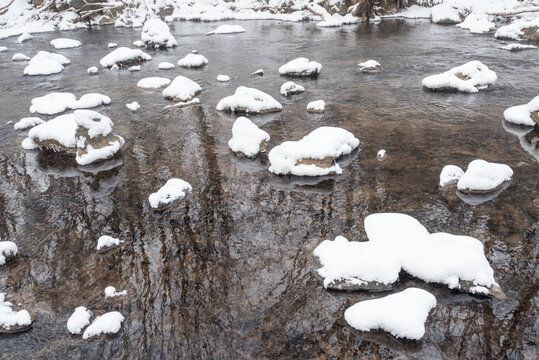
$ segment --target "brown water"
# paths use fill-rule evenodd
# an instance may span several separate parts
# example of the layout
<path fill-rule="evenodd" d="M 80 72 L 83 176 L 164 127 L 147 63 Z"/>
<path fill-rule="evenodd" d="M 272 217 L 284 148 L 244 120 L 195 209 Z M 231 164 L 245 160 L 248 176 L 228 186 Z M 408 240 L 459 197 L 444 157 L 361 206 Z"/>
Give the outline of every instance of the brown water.
<path fill-rule="evenodd" d="M 139 30 L 107 28 L 35 35 L 35 40 L 18 45 L 13 38 L 0 41 L 11 50 L 0 55 L 0 239 L 17 242 L 20 254 L 16 260 L 0 268 L 0 289 L 15 303 L 28 310 L 36 321 L 29 332 L 0 337 L 0 357 L 16 359 L 40 358 L 63 359 L 211 358 L 224 359 L 274 358 L 531 359 L 537 355 L 538 248 L 537 243 L 537 132 L 503 124 L 503 109 L 526 102 L 538 94 L 539 52 L 505 52 L 492 35 L 478 36 L 459 29 L 420 22 L 394 20 L 337 29 L 316 29 L 313 23 L 241 22 L 247 32 L 232 36 L 203 36 L 220 24 L 182 22 L 171 25 L 180 47 L 157 53 L 138 73 L 103 71 L 97 76 L 88 76 L 85 71 L 109 51 L 105 45 L 111 41 L 128 46 L 139 37 Z M 414 216 L 430 230 L 470 235 L 482 240 L 496 278 L 509 298 L 502 300 L 471 296 L 402 276 L 397 289 L 415 286 L 434 292 L 439 303 L 427 320 L 425 338 L 417 342 L 396 339 L 383 332 L 362 333 L 348 326 L 342 317 L 345 309 L 360 300 L 381 296 L 377 294 L 326 291 L 314 273 L 313 249 L 323 240 L 341 234 L 351 239 L 364 240 L 363 218 L 375 212 L 402 212 Z M 249 117 L 272 135 L 268 149 L 286 139 L 298 139 L 320 125 L 342 126 L 361 139 L 360 150 L 347 159 L 343 174 L 310 181 L 269 174 L 266 155 L 252 161 L 235 157 L 226 146 L 235 117 L 215 112 L 215 103 L 241 85 L 252 86 L 269 93 L 283 103 L 283 113 Z M 100 92 L 111 96 L 113 104 L 98 110 L 114 119 L 116 131 L 128 140 L 120 159 L 101 172 L 80 171 L 71 161 L 25 151 L 19 146 L 26 133 L 14 131 L 7 121 L 29 116 L 30 99 L 51 91 Z M 438 175 L 445 164 L 464 166 L 475 158 L 505 163 L 515 170 L 510 186 L 493 199 L 475 206 L 460 200 L 454 189 L 438 190 Z M 499 78 L 493 90 L 474 95 L 429 93 L 420 88 L 422 78 L 476 58 L 497 72 Z M 61 74 L 44 77 L 22 77 L 23 64 L 9 61 L 14 51 L 32 55 L 39 49 L 51 50 L 48 41 L 59 36 L 82 40 L 83 48 L 60 51 L 73 61 Z M 202 84 L 201 106 L 172 112 L 162 111 L 167 102 L 158 91 L 144 91 L 135 86 L 140 77 L 173 76 L 183 74 Z M 96 314 L 117 309 L 127 318 L 118 335 L 87 341 L 67 333 L 66 321 L 77 306 L 86 306 Z M 277 75 L 278 66 L 300 55 L 316 60 L 324 65 L 320 78 L 296 81 L 308 89 L 303 95 L 282 98 L 277 91 L 285 80 Z M 162 214 L 153 214 L 146 198 L 173 176 L 190 182 L 195 190 L 181 205 Z M 195 48 L 210 62 L 204 70 L 157 70 L 159 61 L 175 62 Z M 97 238 L 104 233 L 126 240 L 121 248 L 104 255 L 95 253 Z M 372 76 L 358 72 L 356 63 L 372 58 L 381 62 L 386 72 Z M 307 115 L 306 103 L 322 98 L 328 103 L 325 115 Z M 103 291 L 108 284 L 129 291 L 125 297 L 105 301 Z M 137 100 L 143 108 L 133 115 L 124 104 Z M 379 163 L 375 155 L 381 147 L 387 150 L 388 160 Z M 218 73 L 232 76 L 230 83 L 216 83 Z M 258 68 L 266 69 L 264 77 L 249 77 Z"/>

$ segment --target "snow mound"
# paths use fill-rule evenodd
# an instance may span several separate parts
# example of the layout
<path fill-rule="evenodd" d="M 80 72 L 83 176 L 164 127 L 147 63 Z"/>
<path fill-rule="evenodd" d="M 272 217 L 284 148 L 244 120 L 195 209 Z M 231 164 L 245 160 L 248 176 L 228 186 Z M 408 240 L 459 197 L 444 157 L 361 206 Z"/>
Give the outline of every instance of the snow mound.
<path fill-rule="evenodd" d="M 178 66 L 183 67 L 201 67 L 207 64 L 208 64 L 208 60 L 203 56 L 199 54 L 195 54 L 191 53 L 189 54 L 188 54 L 183 58 L 178 61 Z"/>
<path fill-rule="evenodd" d="M 477 93 L 480 89 L 484 89 L 495 82 L 497 78 L 496 72 L 490 70 L 487 66 L 478 61 L 471 61 L 463 65 L 451 69 L 443 73 L 430 76 L 423 79 L 422 83 L 426 88 L 437 91 L 454 90 L 467 93 Z"/>
<path fill-rule="evenodd" d="M 220 100 L 216 107 L 217 110 L 222 111 L 227 110 L 233 112 L 258 113 L 263 113 L 281 111 L 282 109 L 282 105 L 269 95 L 257 89 L 242 86 L 238 87 L 233 95 L 226 97 Z"/>
<path fill-rule="evenodd" d="M 525 19 L 518 20 L 506 26 L 501 27 L 496 31 L 495 36 L 496 38 L 503 39 L 522 40 L 526 39 L 537 40 L 539 39 L 539 15 L 533 19 L 529 20 Z"/>
<path fill-rule="evenodd" d="M 47 115 L 52 115 L 60 113 L 70 109 L 83 109 L 95 107 L 105 104 L 105 105 L 110 104 L 111 100 L 110 97 L 98 93 L 84 94 L 78 101 L 73 93 L 61 93 L 55 92 L 39 97 L 31 99 L 32 104 L 29 110 L 32 113 L 36 113 Z"/>
<path fill-rule="evenodd" d="M 180 75 L 173 80 L 168 87 L 163 90 L 162 95 L 165 98 L 183 102 L 191 100 L 191 99 L 202 91 L 202 89 L 199 84 L 188 78 Z"/>
<path fill-rule="evenodd" d="M 131 72 L 140 71 L 141 69 L 141 65 L 134 65 L 136 66 L 132 66 L 127 69 Z"/>
<path fill-rule="evenodd" d="M 70 149 L 73 153 L 76 146 L 75 133 L 76 133 L 77 125 L 72 114 L 65 114 L 57 117 L 42 124 L 36 126 L 31 129 L 28 134 L 28 138 L 36 145 L 54 151 L 67 151 L 64 149 Z"/>
<path fill-rule="evenodd" d="M 378 151 L 377 155 L 377 159 L 381 161 L 385 159 L 387 155 L 386 154 L 386 150 L 382 149 Z"/>
<path fill-rule="evenodd" d="M 115 287 L 111 286 L 107 286 L 104 291 L 105 293 L 105 298 L 109 298 L 127 295 L 127 291 L 125 290 L 121 291 L 117 291 Z"/>
<path fill-rule="evenodd" d="M 122 314 L 116 311 L 112 311 L 97 317 L 89 327 L 84 331 L 83 335 L 83 339 L 88 339 L 98 335 L 107 334 L 114 334 L 118 332 L 121 328 L 121 324 L 125 319 Z"/>
<path fill-rule="evenodd" d="M 252 73 L 250 74 L 253 76 L 263 76 L 264 74 L 264 70 L 262 69 L 258 69 Z"/>
<path fill-rule="evenodd" d="M 148 199 L 151 207 L 154 209 L 159 210 L 166 208 L 173 205 L 176 202 L 182 199 L 190 193 L 191 193 L 192 189 L 191 185 L 185 181 L 177 178 L 173 178 L 169 180 L 168 179 L 167 183 L 156 192 L 151 194 Z"/>
<path fill-rule="evenodd" d="M 121 241 L 118 239 L 107 235 L 103 235 L 98 239 L 97 250 L 99 251 L 103 249 L 119 245 Z"/>
<path fill-rule="evenodd" d="M 309 102 L 307 106 L 307 110 L 308 112 L 319 113 L 323 113 L 325 110 L 325 101 L 323 100 L 318 100 L 310 102 Z"/>
<path fill-rule="evenodd" d="M 99 71 L 97 67 L 93 66 L 87 69 L 87 73 L 90 75 L 93 75 L 98 74 Z"/>
<path fill-rule="evenodd" d="M 463 29 L 468 29 L 472 33 L 477 34 L 481 34 L 489 32 L 495 28 L 495 23 L 489 20 L 489 18 L 487 14 L 480 12 L 473 12 L 467 16 L 462 23 L 455 25 Z"/>
<path fill-rule="evenodd" d="M 73 109 L 86 109 L 96 107 L 102 105 L 106 105 L 110 104 L 111 100 L 108 96 L 97 93 L 90 93 L 82 96 L 78 99 L 74 105 Z"/>
<path fill-rule="evenodd" d="M 280 93 L 285 96 L 293 94 L 297 94 L 305 91 L 305 88 L 302 86 L 297 84 L 292 81 L 288 81 L 283 84 L 280 89 Z"/>
<path fill-rule="evenodd" d="M 314 61 L 309 61 L 307 58 L 301 57 L 293 60 L 283 65 L 279 68 L 279 72 L 281 75 L 292 76 L 312 76 L 316 77 L 320 72 L 322 68 L 321 64 Z"/>
<path fill-rule="evenodd" d="M 515 106 L 509 108 L 504 111 L 504 117 L 506 121 L 519 125 L 534 126 L 539 123 L 539 96 L 535 96 L 528 104 L 526 104 Z"/>
<path fill-rule="evenodd" d="M 436 300 L 434 296 L 428 292 L 424 290 L 416 288 L 408 288 L 401 292 L 386 296 L 382 298 L 363 301 L 357 303 L 346 310 L 344 317 L 348 324 L 358 330 L 364 331 L 368 331 L 376 329 L 381 329 L 390 333 L 398 338 L 406 338 L 414 340 L 418 340 L 422 338 L 425 333 L 425 323 L 429 313 L 436 305 Z"/>
<path fill-rule="evenodd" d="M 532 49 L 537 49 L 537 46 L 524 44 L 515 43 L 511 43 L 503 46 L 498 47 L 501 49 L 511 51 L 518 51 Z"/>
<path fill-rule="evenodd" d="M 268 157 L 270 164 L 269 171 L 276 174 L 290 174 L 300 176 L 316 176 L 327 175 L 332 173 L 341 174 L 342 170 L 335 160 L 341 156 L 349 154 L 359 145 L 359 140 L 351 133 L 345 129 L 334 127 L 319 127 L 298 141 L 287 141 L 275 147 L 269 152 Z"/>
<path fill-rule="evenodd" d="M 218 27 L 214 30 L 210 32 L 207 33 L 207 35 L 216 34 L 227 34 L 240 33 L 245 32 L 245 30 L 242 26 L 238 25 L 230 25 L 226 24 Z"/>
<path fill-rule="evenodd" d="M 74 312 L 70 317 L 67 322 L 67 327 L 68 331 L 72 334 L 80 334 L 84 328 L 90 324 L 91 311 L 90 311 L 85 307 L 81 306 L 76 308 Z"/>
<path fill-rule="evenodd" d="M 134 102 L 126 104 L 126 107 L 130 110 L 134 112 L 138 111 L 141 107 L 139 103 L 136 101 L 134 101 Z"/>
<path fill-rule="evenodd" d="M 440 174 L 440 180 L 439 185 L 440 187 L 444 187 L 449 184 L 455 183 L 461 178 L 464 173 L 464 172 L 460 167 L 453 165 L 445 165 Z"/>
<path fill-rule="evenodd" d="M 17 42 L 20 43 L 22 43 L 29 40 L 33 39 L 33 36 L 31 35 L 27 32 L 24 32 L 26 33 L 22 33 L 17 39 Z"/>
<path fill-rule="evenodd" d="M 450 5 L 443 3 L 433 6 L 431 9 L 431 18 L 433 23 L 444 24 L 459 24 L 462 20 L 458 10 Z"/>
<path fill-rule="evenodd" d="M 479 159 L 477 159 L 469 163 L 467 170 L 459 179 L 457 185 L 458 190 L 464 193 L 486 193 L 494 191 L 505 182 L 510 180 L 513 174 L 512 168 L 504 164 L 492 163 Z"/>
<path fill-rule="evenodd" d="M 27 329 L 31 325 L 32 321 L 30 315 L 27 310 L 14 311 L 12 307 L 14 306 L 11 302 L 5 301 L 5 293 L 0 293 L 0 332 L 14 332 L 21 331 Z"/>
<path fill-rule="evenodd" d="M 118 47 L 118 44 L 116 43 L 111 42 L 109 43 L 108 43 L 107 47 L 109 48 L 113 48 Z"/>
<path fill-rule="evenodd" d="M 64 65 L 70 64 L 70 60 L 64 56 L 59 54 L 51 53 L 44 51 L 39 51 L 29 62 L 24 71 L 24 75 L 47 75 L 59 73 L 64 69 Z"/>
<path fill-rule="evenodd" d="M 167 70 L 171 69 L 175 67 L 175 65 L 169 62 L 161 62 L 158 66 L 159 69 L 163 70 Z"/>
<path fill-rule="evenodd" d="M 357 65 L 360 67 L 360 71 L 365 72 L 373 72 L 377 70 L 381 67 L 380 63 L 374 60 L 368 60 Z"/>
<path fill-rule="evenodd" d="M 237 153 L 242 153 L 248 157 L 254 157 L 260 152 L 264 152 L 266 149 L 267 142 L 270 138 L 269 134 L 263 130 L 259 129 L 252 121 L 245 117 L 238 117 L 236 120 L 232 128 L 232 138 L 229 140 L 228 145 L 231 150 Z"/>
<path fill-rule="evenodd" d="M 31 58 L 21 53 L 15 53 L 12 57 L 12 61 L 17 61 L 15 62 L 22 61 L 27 61 Z"/>
<path fill-rule="evenodd" d="M 100 65 L 103 67 L 113 67 L 114 64 L 120 68 L 127 68 L 134 65 L 140 65 L 144 61 L 150 60 L 153 58 L 139 49 L 133 49 L 125 47 L 120 47 L 108 54 L 100 60 Z"/>
<path fill-rule="evenodd" d="M 144 41 L 140 40 L 137 40 L 133 41 L 132 45 L 136 47 L 144 47 L 145 45 Z"/>
<path fill-rule="evenodd" d="M 171 80 L 167 78 L 161 77 L 147 77 L 149 78 L 144 78 L 138 81 L 137 86 L 141 88 L 151 89 L 155 89 L 163 87 L 169 85 L 171 82 Z"/>
<path fill-rule="evenodd" d="M 230 77 L 229 76 L 220 74 L 221 75 L 218 75 L 216 79 L 218 80 L 216 81 L 222 82 L 226 82 L 230 81 Z"/>
<path fill-rule="evenodd" d="M 44 123 L 45 121 L 37 117 L 25 117 L 20 120 L 16 123 L 14 125 L 14 129 L 17 130 L 25 130 Z"/>
<path fill-rule="evenodd" d="M 5 263 L 13 258 L 14 258 L 18 251 L 18 249 L 15 243 L 10 241 L 0 241 L 0 265 L 4 265 Z"/>
<path fill-rule="evenodd" d="M 153 18 L 146 21 L 142 29 L 141 35 L 141 39 L 147 47 L 151 48 L 160 49 L 171 48 L 177 46 L 177 42 L 170 32 L 169 26 L 164 22 L 157 18 Z"/>
<path fill-rule="evenodd" d="M 4 46 L 0 46 L 0 52 L 4 52 L 8 50 L 8 48 Z"/>
<path fill-rule="evenodd" d="M 66 49 L 79 47 L 83 44 L 80 41 L 72 39 L 64 38 L 58 38 L 50 41 L 50 44 L 56 49 Z"/>

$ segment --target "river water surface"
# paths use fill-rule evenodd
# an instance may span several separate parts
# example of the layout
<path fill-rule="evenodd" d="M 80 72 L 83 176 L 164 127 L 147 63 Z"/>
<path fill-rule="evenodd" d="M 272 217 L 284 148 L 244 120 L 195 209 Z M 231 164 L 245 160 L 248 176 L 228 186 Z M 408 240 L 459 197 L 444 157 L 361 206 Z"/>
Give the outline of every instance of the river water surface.
<path fill-rule="evenodd" d="M 204 36 L 221 23 L 177 22 L 170 26 L 180 45 L 171 51 L 148 52 L 154 57 L 137 72 L 101 70 L 100 75 L 88 76 L 85 71 L 109 51 L 107 42 L 128 46 L 141 35 L 139 30 L 113 28 L 37 34 L 32 41 L 16 45 L 14 37 L 0 42 L 11 50 L 0 54 L 0 240 L 12 240 L 19 246 L 19 258 L 0 268 L 0 288 L 12 302 L 29 311 L 35 321 L 30 332 L 0 336 L 0 358 L 94 359 L 207 358 L 227 359 L 274 358 L 531 359 L 537 355 L 538 330 L 537 233 L 538 130 L 505 125 L 502 113 L 507 107 L 525 103 L 539 94 L 539 55 L 537 51 L 509 52 L 496 48 L 501 44 L 491 35 L 472 35 L 458 28 L 391 19 L 378 24 L 364 24 L 336 29 L 317 29 L 314 24 L 261 21 L 243 22 L 245 34 Z M 402 275 L 395 291 L 414 285 L 432 292 L 439 302 L 428 318 L 425 337 L 416 342 L 397 339 L 381 331 L 365 333 L 354 330 L 343 319 L 345 309 L 358 301 L 382 296 L 374 293 L 345 293 L 325 290 L 314 271 L 313 249 L 323 240 L 342 235 L 355 240 L 366 240 L 362 219 L 375 212 L 402 212 L 415 217 L 431 231 L 474 236 L 484 242 L 486 255 L 507 298 L 500 300 L 468 295 Z M 253 161 L 236 157 L 227 147 L 235 117 L 215 111 L 216 102 L 243 84 L 269 93 L 284 105 L 281 113 L 249 117 L 271 135 L 269 149 L 285 140 L 298 139 L 321 125 L 342 126 L 360 138 L 360 149 L 345 161 L 343 174 L 309 181 L 269 174 L 266 154 Z M 112 97 L 111 105 L 96 109 L 115 121 L 115 130 L 127 140 L 121 156 L 100 169 L 79 169 L 72 160 L 24 151 L 20 145 L 27 132 L 17 132 L 8 123 L 29 115 L 30 99 L 54 91 L 69 91 L 79 96 L 96 91 Z M 464 167 L 475 158 L 508 164 L 515 172 L 510 185 L 495 198 L 476 206 L 458 197 L 454 188 L 438 189 L 439 173 L 446 163 Z M 495 71 L 499 78 L 492 90 L 473 95 L 432 93 L 422 90 L 421 78 L 478 59 Z M 62 73 L 45 77 L 23 77 L 24 64 L 9 61 L 14 51 L 32 55 L 39 50 L 53 51 L 48 41 L 58 37 L 76 38 L 84 43 L 79 49 L 59 50 L 73 62 Z M 181 73 L 202 85 L 201 105 L 174 111 L 162 110 L 169 102 L 159 92 L 136 88 L 137 80 L 150 76 L 175 77 Z M 117 309 L 127 318 L 118 334 L 93 340 L 69 335 L 65 323 L 77 306 L 86 306 L 96 314 Z M 319 79 L 296 80 L 307 92 L 286 99 L 277 90 L 285 80 L 276 71 L 280 65 L 301 55 L 324 64 Z M 152 213 L 146 198 L 172 177 L 180 177 L 193 185 L 193 193 L 180 205 L 161 214 Z M 159 61 L 175 62 L 195 48 L 210 60 L 203 70 L 158 70 Z M 105 233 L 125 240 L 120 248 L 101 255 L 95 249 L 98 237 Z M 370 75 L 359 72 L 356 64 L 374 58 L 384 66 L 384 73 Z M 328 103 L 324 115 L 307 114 L 306 103 L 322 98 Z M 128 290 L 127 296 L 105 301 L 104 288 L 109 285 Z M 124 106 L 136 100 L 143 106 L 135 115 Z M 231 75 L 230 83 L 217 83 L 217 74 Z M 388 159 L 378 162 L 375 153 L 386 148 Z M 249 75 L 260 67 L 266 71 L 262 78 Z"/>

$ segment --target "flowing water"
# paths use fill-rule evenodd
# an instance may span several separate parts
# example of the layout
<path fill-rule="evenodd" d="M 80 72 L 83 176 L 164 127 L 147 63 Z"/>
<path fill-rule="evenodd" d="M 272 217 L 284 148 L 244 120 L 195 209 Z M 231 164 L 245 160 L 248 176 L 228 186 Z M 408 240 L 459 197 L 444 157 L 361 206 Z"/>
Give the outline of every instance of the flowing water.
<path fill-rule="evenodd" d="M 0 288 L 10 301 L 29 311 L 35 321 L 30 332 L 0 336 L 0 357 L 9 359 L 174 358 L 259 359 L 263 358 L 450 359 L 534 358 L 537 354 L 538 248 L 537 244 L 538 172 L 537 130 L 511 126 L 503 122 L 503 110 L 538 95 L 538 51 L 506 52 L 492 35 L 472 35 L 460 29 L 417 21 L 390 20 L 377 24 L 364 24 L 336 29 L 317 29 L 314 24 L 263 21 L 241 22 L 247 31 L 243 34 L 204 36 L 220 23 L 177 22 L 170 26 L 180 45 L 173 50 L 152 52 L 153 60 L 144 64 L 140 72 L 102 70 L 98 76 L 88 76 L 85 71 L 109 51 L 107 42 L 128 46 L 139 37 L 139 30 L 104 27 L 100 29 L 37 34 L 32 41 L 16 45 L 14 37 L 0 41 L 11 50 L 0 54 L 0 240 L 13 240 L 19 247 L 19 258 L 0 268 Z M 313 249 L 323 240 L 342 235 L 355 240 L 366 240 L 362 219 L 375 212 L 402 212 L 415 217 L 430 230 L 473 236 L 485 243 L 485 253 L 507 298 L 502 300 L 468 295 L 403 275 L 395 290 L 416 286 L 432 292 L 439 302 L 428 318 L 425 335 L 421 341 L 400 340 L 380 331 L 366 333 L 353 330 L 342 317 L 345 309 L 358 301 L 378 297 L 380 293 L 326 291 L 314 271 Z M 269 174 L 266 154 L 254 160 L 236 157 L 227 147 L 235 117 L 215 111 L 216 102 L 243 84 L 269 93 L 284 105 L 281 113 L 249 117 L 271 135 L 268 149 L 285 140 L 298 139 L 321 125 L 341 126 L 360 138 L 360 150 L 344 161 L 342 175 L 308 180 Z M 110 117 L 127 142 L 120 157 L 99 168 L 79 169 L 72 159 L 24 151 L 20 145 L 27 132 L 16 132 L 10 122 L 29 115 L 30 99 L 53 91 L 67 91 L 80 95 L 95 91 L 111 96 L 111 105 L 96 109 Z M 515 171 L 511 184 L 495 198 L 477 205 L 461 200 L 453 187 L 438 189 L 439 172 L 446 163 L 464 167 L 475 158 L 508 164 Z M 421 78 L 472 60 L 480 60 L 497 73 L 499 78 L 492 90 L 473 95 L 432 93 L 422 90 Z M 14 51 L 32 55 L 38 50 L 53 50 L 48 41 L 59 36 L 82 40 L 82 48 L 59 51 L 73 61 L 61 74 L 44 77 L 23 77 L 24 64 L 9 61 Z M 162 98 L 159 92 L 136 88 L 138 79 L 150 76 L 175 77 L 181 73 L 202 85 L 201 105 L 168 112 L 162 108 L 172 103 Z M 96 314 L 118 309 L 126 319 L 119 334 L 88 341 L 68 333 L 65 322 L 77 306 L 86 306 Z M 295 81 L 307 87 L 305 93 L 284 99 L 277 91 L 285 79 L 278 75 L 278 66 L 301 55 L 324 64 L 320 78 Z M 152 213 L 146 198 L 172 177 L 179 177 L 192 184 L 194 191 L 180 205 L 161 214 Z M 157 70 L 159 61 L 174 62 L 196 48 L 210 62 L 203 70 Z M 97 238 L 104 233 L 125 240 L 120 248 L 100 255 L 95 251 Z M 383 74 L 361 74 L 355 64 L 373 58 L 383 64 Z M 306 113 L 307 102 L 323 98 L 328 103 L 325 114 L 314 115 Z M 128 296 L 106 300 L 103 289 L 108 285 L 127 290 Z M 124 106 L 136 100 L 143 106 L 135 115 Z M 386 148 L 388 159 L 378 162 L 375 153 Z M 228 84 L 215 81 L 217 74 L 231 75 Z M 262 78 L 249 75 L 260 67 L 266 71 Z"/>

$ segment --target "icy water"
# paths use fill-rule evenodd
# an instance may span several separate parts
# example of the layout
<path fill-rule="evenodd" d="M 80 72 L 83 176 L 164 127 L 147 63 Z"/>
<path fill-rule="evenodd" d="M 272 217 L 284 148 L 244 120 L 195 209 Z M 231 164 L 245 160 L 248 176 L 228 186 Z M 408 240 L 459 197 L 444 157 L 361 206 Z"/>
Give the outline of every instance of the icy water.
<path fill-rule="evenodd" d="M 29 332 L 0 336 L 1 359 L 130 359 L 171 358 L 261 359 L 265 358 L 448 359 L 533 359 L 537 354 L 538 302 L 537 263 L 538 153 L 535 146 L 539 132 L 504 124 L 502 113 L 509 106 L 525 103 L 539 93 L 538 51 L 508 52 L 496 48 L 502 43 L 490 35 L 472 35 L 458 28 L 395 20 L 336 29 L 317 29 L 313 23 L 243 22 L 246 34 L 204 36 L 221 23 L 178 22 L 170 26 L 180 46 L 170 51 L 150 52 L 154 59 L 144 64 L 140 72 L 102 70 L 99 76 L 88 76 L 85 71 L 109 51 L 107 42 L 128 46 L 139 37 L 139 30 L 113 28 L 33 35 L 35 39 L 20 45 L 13 38 L 0 41 L 9 51 L 0 54 L 0 239 L 17 242 L 20 254 L 16 260 L 0 268 L 0 291 L 7 292 L 7 299 L 29 311 L 35 321 Z M 441 231 L 478 237 L 485 245 L 485 252 L 508 299 L 500 300 L 468 295 L 402 275 L 396 291 L 413 285 L 435 293 L 439 303 L 428 318 L 424 339 L 415 342 L 395 338 L 383 332 L 362 333 L 348 326 L 343 317 L 344 310 L 358 301 L 383 295 L 370 293 L 345 293 L 325 290 L 315 273 L 312 251 L 322 240 L 341 235 L 357 240 L 366 240 L 362 219 L 375 212 L 402 212 L 416 217 L 430 232 Z M 283 113 L 249 117 L 271 135 L 268 149 L 288 139 L 298 139 L 321 125 L 343 126 L 361 139 L 360 149 L 344 162 L 344 174 L 309 181 L 269 174 L 266 154 L 255 160 L 237 158 L 226 147 L 235 117 L 215 111 L 216 102 L 243 84 L 268 92 L 283 104 Z M 78 96 L 95 91 L 111 96 L 112 105 L 96 109 L 114 119 L 116 131 L 128 141 L 120 158 L 98 170 L 76 168 L 74 161 L 26 152 L 19 146 L 27 132 L 16 132 L 8 122 L 27 116 L 31 98 L 53 91 L 70 91 Z M 438 190 L 439 172 L 446 163 L 464 167 L 475 158 L 509 164 L 515 172 L 510 186 L 493 199 L 474 206 L 459 199 L 454 188 Z M 421 88 L 422 77 L 447 70 L 470 60 L 480 60 L 496 72 L 499 78 L 492 90 L 473 95 L 428 93 Z M 24 64 L 9 61 L 14 51 L 32 55 L 38 50 L 53 51 L 48 41 L 59 36 L 82 40 L 83 48 L 58 51 L 73 61 L 62 73 L 46 77 L 22 77 Z M 135 82 L 146 76 L 174 77 L 180 73 L 202 84 L 201 105 L 170 112 L 162 109 L 170 103 L 157 92 L 138 89 Z M 86 306 L 96 314 L 118 309 L 126 319 L 119 334 L 87 341 L 68 333 L 65 323 L 77 306 Z M 295 81 L 306 87 L 306 93 L 288 98 L 279 96 L 279 87 L 285 80 L 276 71 L 284 62 L 303 55 L 324 64 L 320 78 Z M 173 176 L 189 181 L 195 190 L 182 204 L 159 215 L 150 210 L 147 197 Z M 158 70 L 159 61 L 174 62 L 195 48 L 210 61 L 203 70 Z M 105 233 L 125 240 L 120 249 L 99 255 L 95 249 L 98 237 Z M 355 64 L 371 58 L 380 61 L 386 71 L 375 75 L 361 74 Z M 324 99 L 328 105 L 325 115 L 311 115 L 305 111 L 308 101 Z M 129 291 L 126 297 L 104 300 L 104 288 L 109 285 Z M 143 108 L 134 115 L 124 106 L 137 100 Z M 230 83 L 217 83 L 217 74 L 231 75 Z M 389 156 L 381 163 L 375 155 L 383 147 Z M 263 67 L 264 77 L 250 77 L 251 72 Z"/>

